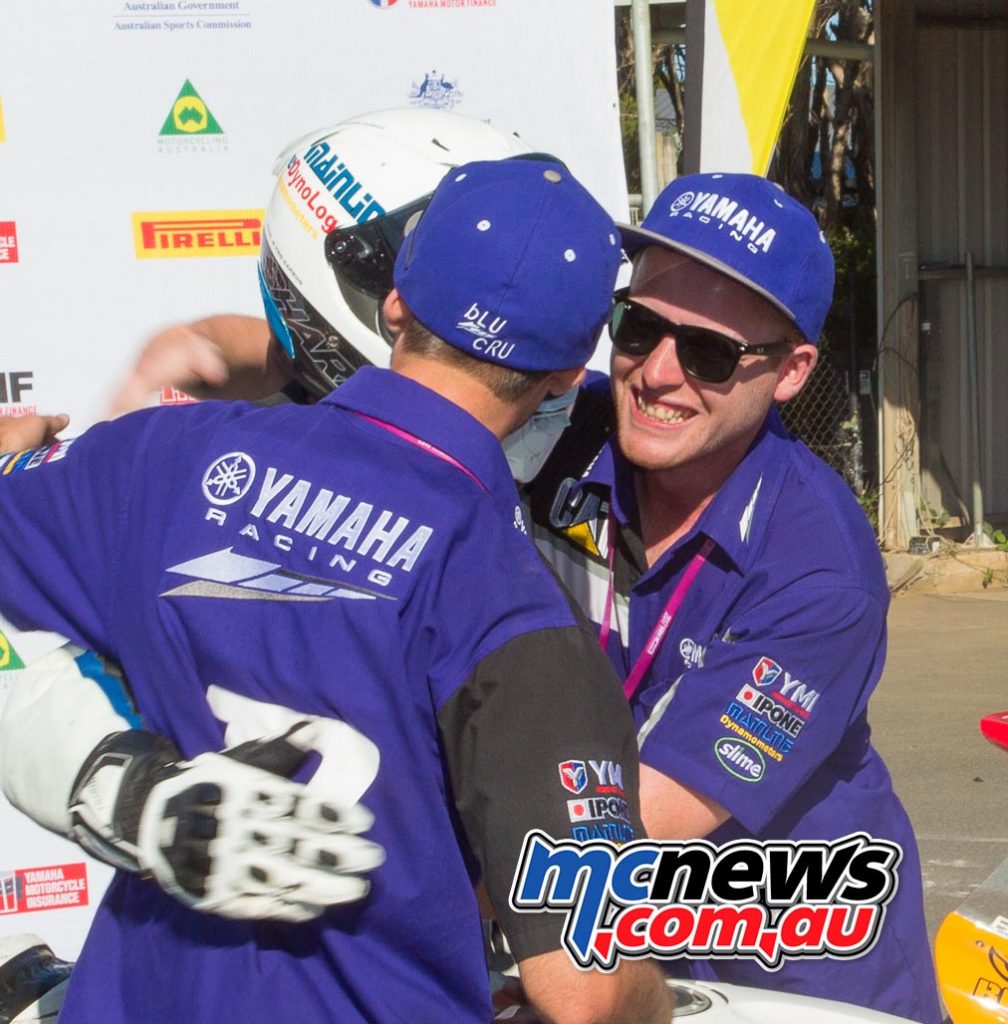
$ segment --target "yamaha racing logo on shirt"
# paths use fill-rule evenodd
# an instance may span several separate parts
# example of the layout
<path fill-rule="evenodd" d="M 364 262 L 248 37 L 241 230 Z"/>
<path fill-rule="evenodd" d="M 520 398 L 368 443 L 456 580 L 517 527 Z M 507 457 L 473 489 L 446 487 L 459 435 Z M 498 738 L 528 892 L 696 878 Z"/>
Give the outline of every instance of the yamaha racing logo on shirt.
<path fill-rule="evenodd" d="M 888 904 L 897 889 L 901 847 L 857 832 L 831 842 L 741 840 L 717 846 L 707 841 L 634 841 L 621 846 L 603 839 L 582 843 L 556 840 L 537 830 L 527 833 L 508 902 L 515 911 L 540 913 L 544 910 L 566 915 L 562 944 L 576 965 L 612 970 L 621 956 L 732 958 L 740 956 L 754 957 L 772 971 L 790 958 L 847 958 L 865 955 L 877 942 Z"/>
<path fill-rule="evenodd" d="M 235 503 L 247 494 L 255 479 L 256 470 L 254 461 L 244 452 L 231 452 L 216 459 L 207 469 L 202 479 L 202 488 L 205 498 L 214 505 L 223 506 Z"/>
<path fill-rule="evenodd" d="M 411 573 L 435 533 L 429 525 L 414 522 L 396 510 L 329 489 L 270 465 L 260 474 L 252 457 L 236 450 L 215 458 L 202 476 L 201 491 L 208 504 L 203 521 L 226 530 L 237 541 L 282 560 L 277 565 L 289 562 L 288 554 L 324 569 L 336 569 L 352 579 L 335 581 L 323 575 L 316 581 L 320 587 L 349 589 L 370 584 L 388 588 L 398 572 Z M 260 565 L 273 564 L 264 559 L 235 554 L 235 558 L 255 563 L 249 575 L 260 575 Z M 218 559 L 226 550 L 218 540 L 204 558 Z M 277 591 L 297 585 L 289 581 L 289 586 L 277 584 Z M 227 572 L 238 571 L 230 562 Z"/>
<path fill-rule="evenodd" d="M 706 648 L 688 637 L 681 640 L 679 646 L 679 652 L 683 660 L 685 668 L 688 669 L 695 667 L 703 667 Z"/>

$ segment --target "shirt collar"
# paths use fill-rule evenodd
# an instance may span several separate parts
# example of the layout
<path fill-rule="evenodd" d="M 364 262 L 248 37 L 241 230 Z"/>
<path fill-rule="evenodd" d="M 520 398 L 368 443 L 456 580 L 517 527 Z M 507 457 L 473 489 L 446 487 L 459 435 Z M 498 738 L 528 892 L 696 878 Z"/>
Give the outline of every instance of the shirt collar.
<path fill-rule="evenodd" d="M 709 536 L 740 570 L 745 571 L 759 546 L 771 512 L 776 503 L 789 461 L 786 447 L 793 442 L 775 408 L 771 409 L 756 438 L 744 458 L 724 483 L 692 529 L 671 548 L 652 569 L 657 569 L 672 553 L 699 533 Z M 622 525 L 638 521 L 632 467 L 619 450 L 615 434 L 606 444 L 579 483 L 580 487 L 608 489 L 612 512 Z"/>
<path fill-rule="evenodd" d="M 515 486 L 499 440 L 492 432 L 462 408 L 434 391 L 394 371 L 365 365 L 356 371 L 344 384 L 320 401 L 380 420 L 425 442 L 457 461 L 468 470 L 492 493 L 513 502 Z"/>

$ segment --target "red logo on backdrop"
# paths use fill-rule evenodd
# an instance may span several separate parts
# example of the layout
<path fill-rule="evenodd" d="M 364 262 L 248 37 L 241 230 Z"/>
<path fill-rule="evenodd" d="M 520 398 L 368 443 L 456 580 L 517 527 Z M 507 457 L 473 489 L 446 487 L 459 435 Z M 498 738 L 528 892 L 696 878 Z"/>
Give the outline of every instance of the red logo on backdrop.
<path fill-rule="evenodd" d="M 161 388 L 159 399 L 159 404 L 163 406 L 170 406 L 196 403 L 198 400 L 185 392 L 170 385 L 167 385 Z"/>
<path fill-rule="evenodd" d="M 16 231 L 16 225 L 14 221 L 0 221 L 0 263 L 18 263 L 18 251 Z"/>
<path fill-rule="evenodd" d="M 74 863 L 44 867 L 0 870 L 0 915 L 14 914 L 56 909 L 63 909 L 88 905 L 88 888 L 86 863 Z"/>

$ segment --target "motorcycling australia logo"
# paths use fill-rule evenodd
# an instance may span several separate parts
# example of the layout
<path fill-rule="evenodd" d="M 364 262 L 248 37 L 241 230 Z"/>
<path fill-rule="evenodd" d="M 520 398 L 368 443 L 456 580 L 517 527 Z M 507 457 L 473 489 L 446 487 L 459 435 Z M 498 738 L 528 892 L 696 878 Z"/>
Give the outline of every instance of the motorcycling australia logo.
<path fill-rule="evenodd" d="M 163 121 L 158 138 L 159 152 L 169 154 L 204 152 L 220 153 L 228 149 L 224 131 L 207 104 L 187 77 Z"/>

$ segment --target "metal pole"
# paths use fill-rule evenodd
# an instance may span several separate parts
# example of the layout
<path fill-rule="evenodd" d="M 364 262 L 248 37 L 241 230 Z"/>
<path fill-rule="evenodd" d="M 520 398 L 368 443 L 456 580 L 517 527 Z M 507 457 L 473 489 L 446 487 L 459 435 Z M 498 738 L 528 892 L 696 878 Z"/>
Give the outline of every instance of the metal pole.
<path fill-rule="evenodd" d="M 631 22 L 634 42 L 635 86 L 638 116 L 638 138 L 640 159 L 642 202 L 642 218 L 648 212 L 658 194 L 658 181 L 651 34 L 649 0 L 631 0 Z"/>
<path fill-rule="evenodd" d="M 984 544 L 984 511 L 981 474 L 980 440 L 981 436 L 977 341 L 976 337 L 975 282 L 973 256 L 971 251 L 966 253 L 967 367 L 967 383 L 969 396 L 971 493 L 974 545 L 979 548 Z"/>

